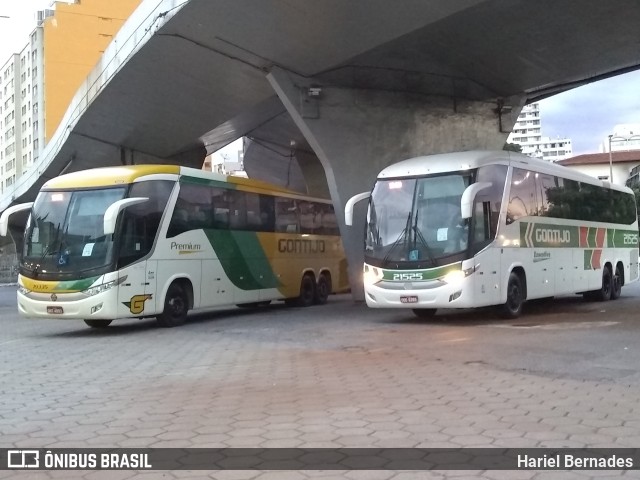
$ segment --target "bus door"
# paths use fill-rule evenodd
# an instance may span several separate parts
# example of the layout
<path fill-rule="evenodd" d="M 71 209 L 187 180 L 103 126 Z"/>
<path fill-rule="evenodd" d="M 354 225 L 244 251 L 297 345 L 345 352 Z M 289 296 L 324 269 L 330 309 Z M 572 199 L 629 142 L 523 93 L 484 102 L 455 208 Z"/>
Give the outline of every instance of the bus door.
<path fill-rule="evenodd" d="M 156 287 L 158 271 L 158 261 L 149 259 L 160 224 L 161 218 L 173 186 L 173 182 L 163 180 L 142 182 L 133 185 L 131 189 L 131 196 L 149 198 L 149 201 L 133 205 L 123 210 L 121 220 L 121 229 L 118 241 L 119 245 L 117 266 L 120 271 L 120 277 L 127 274 L 127 279 L 119 285 L 118 300 L 120 305 L 126 309 L 126 314 L 130 316 L 138 316 L 155 315 L 157 309 L 162 310 L 164 303 L 164 299 L 156 299 Z"/>
<path fill-rule="evenodd" d="M 147 271 L 149 264 L 157 264 L 157 261 L 151 262 L 144 260 L 139 260 L 123 268 L 120 272 L 120 277 L 127 276 L 126 280 L 118 286 L 118 301 L 119 307 L 118 311 L 124 315 L 131 316 L 141 315 L 146 310 L 151 314 L 155 304 L 152 300 L 155 298 L 155 269 L 151 268 L 150 272 Z"/>
<path fill-rule="evenodd" d="M 471 245 L 472 252 L 475 256 L 474 289 L 475 298 L 479 305 L 492 305 L 500 302 L 501 268 L 502 261 L 500 248 L 492 247 L 490 245 L 496 234 L 497 224 L 499 216 L 499 202 L 496 206 L 493 198 L 495 193 L 484 191 L 477 194 L 474 206 Z"/>

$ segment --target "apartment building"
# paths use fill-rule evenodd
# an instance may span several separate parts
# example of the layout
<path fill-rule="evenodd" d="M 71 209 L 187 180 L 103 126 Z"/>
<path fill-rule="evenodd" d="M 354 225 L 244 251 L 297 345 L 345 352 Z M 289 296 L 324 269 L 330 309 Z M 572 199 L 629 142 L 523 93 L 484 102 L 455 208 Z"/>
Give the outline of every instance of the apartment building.
<path fill-rule="evenodd" d="M 9 59 L 0 59 L 0 163 L 0 194 L 10 191 L 19 177 L 38 162 L 45 147 L 56 131 L 74 95 L 125 21 L 142 0 L 76 0 L 67 2 L 57 1 L 52 3 L 51 8 L 39 12 L 34 20 L 34 28 L 20 53 L 13 54 Z"/>
<path fill-rule="evenodd" d="M 555 162 L 572 156 L 572 146 L 571 139 L 567 138 L 553 138 L 542 136 L 542 125 L 540 113 L 539 103 L 536 102 L 525 106 L 522 110 L 512 131 L 508 138 L 508 142 L 520 145 L 524 154 L 552 162 Z"/>

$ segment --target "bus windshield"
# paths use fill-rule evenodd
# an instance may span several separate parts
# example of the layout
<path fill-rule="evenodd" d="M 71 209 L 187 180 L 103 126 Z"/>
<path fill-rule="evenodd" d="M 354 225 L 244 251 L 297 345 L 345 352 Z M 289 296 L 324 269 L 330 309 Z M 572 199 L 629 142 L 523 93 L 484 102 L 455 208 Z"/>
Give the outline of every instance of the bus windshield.
<path fill-rule="evenodd" d="M 126 192 L 126 187 L 64 191 L 44 191 L 39 194 L 34 203 L 30 217 L 26 227 L 22 266 L 36 275 L 43 274 L 88 273 L 101 273 L 96 270 L 113 264 L 113 235 L 104 236 L 103 229 L 104 213 L 111 204 L 123 198 Z"/>
<path fill-rule="evenodd" d="M 467 224 L 461 217 L 461 196 L 465 189 L 471 182 L 475 172 L 467 171 L 427 177 L 377 180 L 371 196 L 367 218 L 365 249 L 366 262 L 385 268 L 389 263 L 400 264 L 408 268 L 423 268 L 448 263 L 452 255 L 459 254 L 466 251 L 469 240 L 469 230 Z"/>

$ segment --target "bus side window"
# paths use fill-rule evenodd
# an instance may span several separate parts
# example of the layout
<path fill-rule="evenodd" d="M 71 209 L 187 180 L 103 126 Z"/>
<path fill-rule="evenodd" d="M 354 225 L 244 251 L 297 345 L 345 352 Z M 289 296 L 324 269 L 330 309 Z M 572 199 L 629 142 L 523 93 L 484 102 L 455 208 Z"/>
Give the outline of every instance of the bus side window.
<path fill-rule="evenodd" d="M 298 230 L 298 222 L 294 200 L 286 198 L 278 197 L 275 200 L 276 204 L 275 213 L 275 223 L 276 221 L 275 229 L 277 232 L 290 233 L 296 233 Z"/>
<path fill-rule="evenodd" d="M 514 168 L 512 178 L 506 222 L 508 225 L 521 218 L 528 216 L 537 216 L 539 213 L 539 207 L 536 193 L 535 174 L 530 171 L 517 168 Z"/>
<path fill-rule="evenodd" d="M 474 253 L 488 245 L 496 237 L 506 179 L 507 169 L 506 165 L 490 165 L 479 168 L 476 182 L 486 182 L 491 183 L 491 187 L 483 190 L 476 197 L 474 206 L 472 222 L 472 241 Z"/>
<path fill-rule="evenodd" d="M 129 197 L 146 197 L 150 200 L 124 209 L 122 219 L 121 241 L 118 264 L 119 269 L 147 255 L 152 249 L 164 210 L 173 186 L 173 182 L 159 180 L 161 181 L 147 181 L 134 184 L 129 193 Z"/>

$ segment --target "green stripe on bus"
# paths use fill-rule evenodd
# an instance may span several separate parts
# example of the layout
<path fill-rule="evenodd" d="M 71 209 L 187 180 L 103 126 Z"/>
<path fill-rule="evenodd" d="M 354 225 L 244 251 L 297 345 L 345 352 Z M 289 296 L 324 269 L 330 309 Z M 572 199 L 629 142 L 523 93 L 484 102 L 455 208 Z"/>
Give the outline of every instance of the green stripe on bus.
<path fill-rule="evenodd" d="M 431 280 L 443 277 L 448 273 L 452 271 L 461 270 L 462 262 L 457 262 L 457 263 L 429 269 L 403 270 L 383 270 L 383 280 L 390 281 L 410 281 Z"/>
<path fill-rule="evenodd" d="M 230 190 L 235 190 L 237 185 L 221 181 L 202 178 L 197 177 L 193 177 L 181 176 L 179 180 L 180 184 L 190 184 L 211 186 L 223 188 Z"/>
<path fill-rule="evenodd" d="M 276 288 L 280 286 L 280 282 L 274 273 L 255 232 L 234 232 L 226 230 L 206 229 L 205 232 L 227 276 L 236 287 L 245 290 L 251 290 L 269 288 Z"/>
<path fill-rule="evenodd" d="M 520 247 L 537 248 L 555 248 L 580 247 L 580 227 L 549 224 L 543 224 L 531 222 L 520 222 Z M 628 230 L 606 229 L 606 247 L 629 248 L 637 247 L 638 243 L 638 232 L 633 230 Z M 588 229 L 586 239 L 589 244 L 582 246 L 589 248 L 604 248 L 596 246 L 597 227 L 583 227 Z"/>
<path fill-rule="evenodd" d="M 63 281 L 58 283 L 55 288 L 56 290 L 75 291 L 82 291 L 88 288 L 100 277 L 97 276 L 77 280 Z"/>

